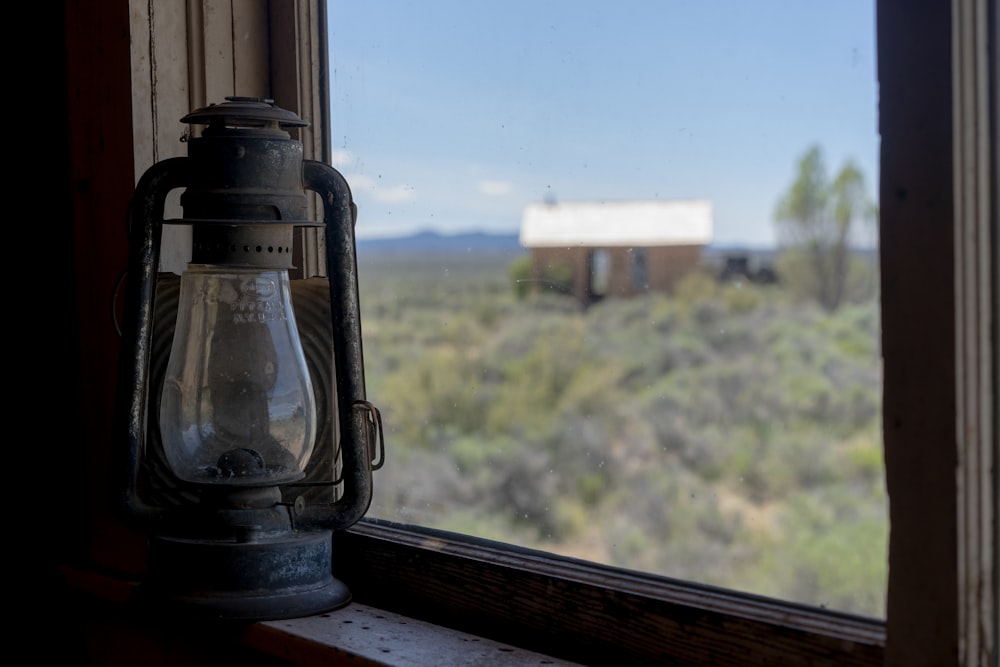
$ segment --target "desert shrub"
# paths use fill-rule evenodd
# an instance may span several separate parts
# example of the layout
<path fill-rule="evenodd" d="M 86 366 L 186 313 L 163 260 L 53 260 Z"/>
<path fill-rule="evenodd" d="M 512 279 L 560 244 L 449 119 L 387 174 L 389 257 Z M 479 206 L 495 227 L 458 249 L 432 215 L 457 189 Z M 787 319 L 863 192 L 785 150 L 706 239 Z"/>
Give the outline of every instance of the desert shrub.
<path fill-rule="evenodd" d="M 884 453 L 880 437 L 880 423 L 874 423 L 871 428 L 858 432 L 854 438 L 845 443 L 843 454 L 846 478 L 860 481 L 866 488 L 873 489 L 877 493 L 884 491 Z"/>
<path fill-rule="evenodd" d="M 775 264 L 778 274 L 782 276 L 782 283 L 786 290 L 798 300 L 814 302 L 814 296 L 819 290 L 818 279 L 811 260 L 803 250 L 785 250 L 777 256 Z"/>
<path fill-rule="evenodd" d="M 712 272 L 706 269 L 699 269 L 690 273 L 680 280 L 674 291 L 674 296 L 679 309 L 686 311 L 696 304 L 709 302 L 715 299 L 719 288 L 718 282 Z"/>
<path fill-rule="evenodd" d="M 489 401 L 489 388 L 479 381 L 475 365 L 451 348 L 430 349 L 410 359 L 408 363 L 401 366 L 387 378 L 380 394 L 380 403 L 385 405 L 384 417 L 396 425 L 397 433 L 408 445 L 422 447 L 437 447 L 443 441 L 460 434 L 479 431 L 485 419 Z"/>
<path fill-rule="evenodd" d="M 785 288 L 799 300 L 815 302 L 821 292 L 818 275 L 813 266 L 814 261 L 807 252 L 801 249 L 789 249 L 782 252 L 776 260 L 776 267 Z M 877 259 L 874 255 L 870 257 L 852 256 L 848 261 L 846 278 L 844 284 L 844 297 L 842 305 L 853 303 L 868 303 L 874 300 L 878 293 L 878 272 Z"/>
<path fill-rule="evenodd" d="M 410 263 L 380 266 L 375 284 L 362 287 L 367 380 L 371 399 L 383 410 L 388 450 L 386 465 L 376 477 L 376 515 L 441 527 L 704 582 L 855 609 L 878 610 L 879 601 L 866 594 L 849 601 L 823 587 L 867 585 L 881 576 L 868 560 L 830 563 L 821 548 L 838 553 L 826 538 L 880 540 L 883 517 L 871 509 L 885 500 L 879 431 L 880 372 L 877 302 L 849 302 L 832 314 L 795 295 L 796 286 L 721 285 L 707 271 L 691 274 L 672 295 L 651 293 L 630 299 L 607 298 L 584 311 L 572 297 L 545 290 L 516 298 L 504 277 L 506 262 L 484 278 L 473 262 L 452 262 L 446 267 Z M 803 563 L 782 569 L 776 555 L 787 552 Z"/>
<path fill-rule="evenodd" d="M 528 295 L 532 288 L 531 284 L 533 260 L 530 254 L 523 254 L 512 261 L 508 268 L 508 275 L 512 283 L 514 294 L 519 298 L 523 298 Z"/>
<path fill-rule="evenodd" d="M 574 286 L 574 279 L 573 268 L 570 264 L 563 262 L 552 262 L 547 264 L 543 267 L 539 281 L 539 286 L 542 291 L 548 291 L 561 294 L 569 294 L 573 292 Z"/>
<path fill-rule="evenodd" d="M 761 288 L 748 283 L 740 282 L 725 285 L 721 291 L 721 296 L 729 311 L 736 314 L 747 313 L 761 306 L 766 301 Z"/>
<path fill-rule="evenodd" d="M 573 267 L 566 262 L 552 262 L 544 265 L 539 276 L 534 276 L 534 260 L 531 254 L 520 256 L 512 262 L 508 268 L 508 275 L 513 285 L 513 292 L 520 300 L 533 293 L 571 294 L 573 290 Z"/>
<path fill-rule="evenodd" d="M 887 549 L 888 529 L 884 504 L 869 497 L 860 505 L 846 486 L 832 486 L 820 492 L 801 493 L 782 507 L 779 523 L 780 544 L 773 537 L 761 544 L 759 569 L 753 574 L 763 593 L 777 597 L 872 616 L 884 615 L 884 595 L 887 570 Z M 865 510 L 857 512 L 859 506 Z"/>

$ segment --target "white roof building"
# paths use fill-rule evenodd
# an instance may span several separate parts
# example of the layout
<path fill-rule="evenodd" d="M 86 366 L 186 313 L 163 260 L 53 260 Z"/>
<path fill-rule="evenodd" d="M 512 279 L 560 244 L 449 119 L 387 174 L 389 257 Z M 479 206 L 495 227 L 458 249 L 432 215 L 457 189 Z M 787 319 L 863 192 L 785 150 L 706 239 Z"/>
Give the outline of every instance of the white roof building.
<path fill-rule="evenodd" d="M 591 247 L 631 247 L 685 245 L 708 245 L 713 239 L 713 218 L 711 201 L 702 199 L 684 200 L 606 201 L 543 203 L 529 205 L 524 211 L 520 233 L 520 244 L 525 248 L 586 246 Z"/>

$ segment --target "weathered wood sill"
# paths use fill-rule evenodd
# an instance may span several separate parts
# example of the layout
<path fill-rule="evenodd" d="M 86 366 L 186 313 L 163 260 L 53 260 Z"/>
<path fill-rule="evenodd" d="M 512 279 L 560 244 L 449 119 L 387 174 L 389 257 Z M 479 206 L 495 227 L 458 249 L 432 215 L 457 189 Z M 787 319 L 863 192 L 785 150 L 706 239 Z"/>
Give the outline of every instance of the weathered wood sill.
<path fill-rule="evenodd" d="M 117 667 L 121 665 L 211 667 L 279 667 L 286 664 L 302 667 L 327 667 L 346 664 L 364 667 L 434 666 L 439 667 L 478 667 L 482 665 L 516 667 L 540 665 L 572 667 L 574 663 L 354 602 L 340 609 L 308 617 L 245 624 L 218 629 L 166 623 L 132 613 L 129 602 L 136 583 L 97 573 L 64 567 L 63 572 L 71 589 L 83 596 L 77 606 L 84 629 L 87 664 L 97 667 Z"/>

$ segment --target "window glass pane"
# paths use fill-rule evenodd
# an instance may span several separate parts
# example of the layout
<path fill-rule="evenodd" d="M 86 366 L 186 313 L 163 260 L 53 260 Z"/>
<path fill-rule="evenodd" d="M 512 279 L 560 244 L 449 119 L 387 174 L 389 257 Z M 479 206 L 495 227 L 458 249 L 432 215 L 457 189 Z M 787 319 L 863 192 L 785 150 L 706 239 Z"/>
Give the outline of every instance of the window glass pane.
<path fill-rule="evenodd" d="M 467 533 L 566 555 L 871 616 L 884 615 L 887 523 L 880 432 L 881 377 L 876 234 L 877 151 L 874 3 L 569 1 L 330 3 L 334 163 L 349 179 L 358 205 L 359 275 L 368 395 L 384 412 L 387 452 L 370 515 Z"/>

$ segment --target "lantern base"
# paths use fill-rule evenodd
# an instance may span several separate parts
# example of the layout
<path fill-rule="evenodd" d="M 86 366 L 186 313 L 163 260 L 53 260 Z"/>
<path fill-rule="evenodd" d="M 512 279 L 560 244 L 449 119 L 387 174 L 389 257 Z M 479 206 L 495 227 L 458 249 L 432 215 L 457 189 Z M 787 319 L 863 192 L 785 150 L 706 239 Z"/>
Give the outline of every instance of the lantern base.
<path fill-rule="evenodd" d="M 200 540 L 173 537 L 155 536 L 150 539 L 148 579 L 139 592 L 140 600 L 157 613 L 179 614 L 188 619 L 244 621 L 257 621 L 301 617 L 329 611 L 346 605 L 351 597 L 348 587 L 331 575 L 332 537 L 330 530 L 306 533 L 291 533 L 277 537 L 243 542 Z"/>

